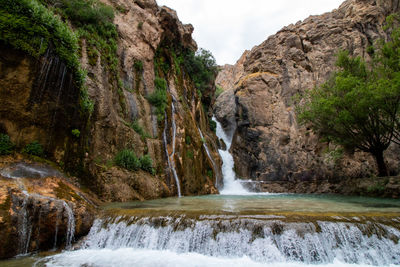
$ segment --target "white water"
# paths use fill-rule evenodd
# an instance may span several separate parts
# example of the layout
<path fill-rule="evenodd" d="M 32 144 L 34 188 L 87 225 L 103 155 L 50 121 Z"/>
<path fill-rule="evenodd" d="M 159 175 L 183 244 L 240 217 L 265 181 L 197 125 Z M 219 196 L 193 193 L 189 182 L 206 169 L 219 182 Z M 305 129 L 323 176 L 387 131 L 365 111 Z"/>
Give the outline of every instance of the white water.
<path fill-rule="evenodd" d="M 101 220 L 96 220 L 81 250 L 62 253 L 45 259 L 47 266 L 216 266 L 230 265 L 235 266 L 301 266 L 318 264 L 318 266 L 363 266 L 368 265 L 387 266 L 391 264 L 400 264 L 400 244 L 392 241 L 400 237 L 400 231 L 395 228 L 378 223 L 369 222 L 365 223 L 345 222 L 316 222 L 312 223 L 302 222 L 291 223 L 268 219 L 240 218 L 224 218 L 196 220 L 183 217 L 174 218 L 169 217 L 151 218 L 121 218 Z"/>
<path fill-rule="evenodd" d="M 213 166 L 213 170 L 217 173 L 215 173 L 216 182 L 215 187 L 217 188 L 219 187 L 218 180 L 219 180 L 218 173 L 218 167 L 212 157 L 207 145 L 206 140 L 205 140 L 203 135 L 199 127 L 198 130 L 198 131 L 203 142 L 203 146 L 205 150 L 207 155 Z"/>
<path fill-rule="evenodd" d="M 175 180 L 177 188 L 178 197 L 181 197 L 181 191 L 179 178 L 176 171 L 175 166 L 174 156 L 175 154 L 176 131 L 175 112 L 175 108 L 174 103 L 173 105 L 174 99 L 171 103 L 171 110 L 172 116 L 171 114 L 172 128 L 173 131 L 172 136 L 172 151 L 171 156 L 169 153 L 167 147 L 167 133 L 166 135 L 168 121 L 167 120 L 167 115 L 165 112 L 165 124 L 163 134 L 163 140 L 169 168 L 171 171 Z"/>
<path fill-rule="evenodd" d="M 248 191 L 242 186 L 239 180 L 236 179 L 236 175 L 234 171 L 234 162 L 233 157 L 229 150 L 231 146 L 233 136 L 228 137 L 224 131 L 220 123 L 213 116 L 212 120 L 216 122 L 217 126 L 216 134 L 218 138 L 223 140 L 226 145 L 226 150 L 218 149 L 219 153 L 223 162 L 222 169 L 223 181 L 224 185 L 221 191 L 220 189 L 220 194 L 225 195 L 247 195 L 252 193 Z"/>

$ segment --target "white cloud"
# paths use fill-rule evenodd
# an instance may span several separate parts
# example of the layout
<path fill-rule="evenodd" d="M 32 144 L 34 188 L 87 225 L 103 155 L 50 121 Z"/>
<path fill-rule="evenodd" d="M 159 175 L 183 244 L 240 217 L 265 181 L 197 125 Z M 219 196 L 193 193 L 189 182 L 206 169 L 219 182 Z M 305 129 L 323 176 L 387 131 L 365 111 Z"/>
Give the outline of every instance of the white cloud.
<path fill-rule="evenodd" d="M 195 30 L 193 36 L 197 42 L 198 46 L 211 51 L 215 57 L 218 64 L 235 63 L 246 49 L 250 49 L 254 46 L 259 44 L 273 34 L 283 27 L 290 24 L 306 18 L 310 15 L 316 15 L 336 9 L 344 0 L 246 0 L 157 0 L 159 5 L 165 5 L 176 10 L 181 21 L 193 24 Z"/>

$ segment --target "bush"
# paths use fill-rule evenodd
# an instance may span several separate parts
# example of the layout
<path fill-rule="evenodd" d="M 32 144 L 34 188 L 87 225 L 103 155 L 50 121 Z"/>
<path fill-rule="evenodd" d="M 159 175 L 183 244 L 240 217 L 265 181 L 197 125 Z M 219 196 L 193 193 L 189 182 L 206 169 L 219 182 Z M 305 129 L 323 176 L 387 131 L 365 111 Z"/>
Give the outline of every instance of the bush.
<path fill-rule="evenodd" d="M 224 91 L 224 90 L 221 86 L 217 85 L 216 86 L 215 97 L 218 98 Z"/>
<path fill-rule="evenodd" d="M 148 172 L 152 174 L 154 174 L 153 163 L 151 158 L 148 154 L 141 157 L 140 158 L 141 169 Z"/>
<path fill-rule="evenodd" d="M 143 62 L 140 60 L 135 60 L 134 63 L 134 69 L 138 72 L 142 72 L 143 70 Z"/>
<path fill-rule="evenodd" d="M 22 152 L 25 153 L 36 156 L 40 156 L 39 157 L 44 155 L 44 151 L 42 145 L 37 141 L 33 141 L 33 142 L 25 146 L 25 147 Z"/>
<path fill-rule="evenodd" d="M 14 149 L 14 145 L 11 141 L 9 136 L 5 134 L 0 134 L 0 155 L 7 155 L 11 154 L 13 149 Z"/>
<path fill-rule="evenodd" d="M 217 123 L 215 121 L 211 120 L 209 120 L 209 126 L 211 130 L 215 133 L 216 133 L 217 125 Z"/>
<path fill-rule="evenodd" d="M 147 133 L 139 123 L 136 119 L 131 125 L 130 123 L 131 128 L 140 135 L 142 139 L 150 138 L 151 137 L 149 133 Z"/>
<path fill-rule="evenodd" d="M 154 106 L 156 107 L 156 112 L 158 120 L 159 121 L 163 121 L 164 117 L 165 110 L 167 106 L 167 91 L 166 93 L 167 86 L 167 82 L 163 79 L 156 77 L 155 82 L 154 80 L 155 87 L 155 91 L 151 94 L 146 97 L 149 102 Z"/>
<path fill-rule="evenodd" d="M 141 165 L 141 164 L 134 151 L 127 149 L 125 149 L 117 153 L 114 160 L 116 165 L 131 171 L 135 171 L 140 169 Z"/>
<path fill-rule="evenodd" d="M 81 137 L 80 136 L 80 131 L 77 129 L 73 129 L 71 132 L 73 136 L 75 136 L 77 138 Z"/>

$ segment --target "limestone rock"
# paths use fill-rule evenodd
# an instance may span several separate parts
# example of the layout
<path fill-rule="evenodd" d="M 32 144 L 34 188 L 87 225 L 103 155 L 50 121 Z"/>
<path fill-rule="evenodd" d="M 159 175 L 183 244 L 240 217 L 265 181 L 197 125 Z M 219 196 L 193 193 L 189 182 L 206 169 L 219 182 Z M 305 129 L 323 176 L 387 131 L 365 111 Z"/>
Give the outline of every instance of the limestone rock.
<path fill-rule="evenodd" d="M 340 49 L 349 50 L 352 55 L 359 55 L 370 61 L 367 48 L 380 38 L 386 37 L 382 29 L 386 16 L 399 10 L 399 1 L 347 0 L 337 9 L 319 16 L 311 16 L 303 21 L 285 27 L 246 54 L 246 58 L 243 63 L 244 74 L 238 79 L 229 82 L 235 86 L 235 99 L 224 96 L 217 100 L 215 109 L 217 116 L 223 121 L 232 117 L 231 110 L 228 106 L 236 105 L 235 117 L 237 126 L 232 146 L 238 177 L 262 181 L 284 181 L 283 185 L 295 181 L 312 181 L 316 179 L 336 180 L 342 177 L 367 177 L 375 174 L 375 164 L 370 155 L 361 152 L 347 151 L 342 152 L 331 144 L 321 142 L 320 138 L 306 128 L 298 125 L 294 108 L 295 96 L 324 82 L 334 70 L 336 54 Z M 385 153 L 392 173 L 398 173 L 398 147 L 394 145 Z"/>

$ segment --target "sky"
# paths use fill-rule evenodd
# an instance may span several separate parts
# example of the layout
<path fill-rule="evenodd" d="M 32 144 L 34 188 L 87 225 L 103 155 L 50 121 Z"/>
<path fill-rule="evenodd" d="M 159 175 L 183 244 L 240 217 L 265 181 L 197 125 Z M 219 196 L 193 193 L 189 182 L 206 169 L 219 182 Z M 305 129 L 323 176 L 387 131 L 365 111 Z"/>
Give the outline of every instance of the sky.
<path fill-rule="evenodd" d="M 261 43 L 271 35 L 275 33 L 283 27 L 304 19 L 311 15 L 319 15 L 339 7 L 344 0 L 157 0 L 159 5 L 165 5 L 177 11 L 178 16 L 183 23 L 190 23 L 195 27 L 193 37 L 200 48 L 204 48 L 212 52 L 219 65 L 228 64 L 234 64 L 240 57 L 245 50 Z"/>

